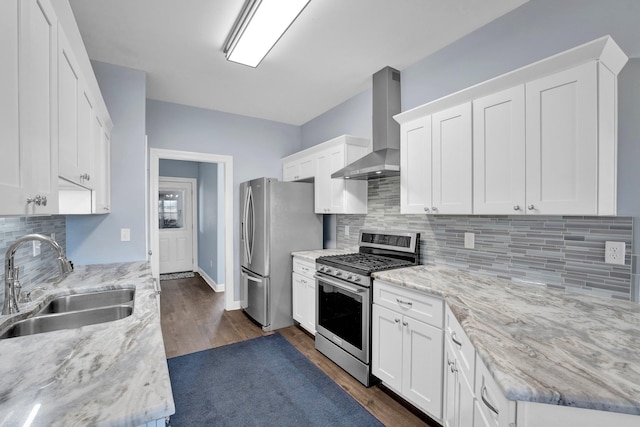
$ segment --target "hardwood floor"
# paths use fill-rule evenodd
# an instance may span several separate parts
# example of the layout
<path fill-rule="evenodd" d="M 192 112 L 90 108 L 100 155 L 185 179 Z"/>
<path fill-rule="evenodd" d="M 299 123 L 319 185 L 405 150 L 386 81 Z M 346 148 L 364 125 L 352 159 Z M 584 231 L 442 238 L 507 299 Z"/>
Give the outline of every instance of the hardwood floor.
<path fill-rule="evenodd" d="M 197 274 L 195 278 L 161 281 L 161 321 L 166 354 L 168 358 L 217 347 L 273 333 L 264 331 L 240 310 L 224 311 L 224 294 L 214 292 Z M 313 337 L 296 326 L 292 326 L 277 331 L 310 360 L 323 371 L 386 426 L 417 426 L 437 427 L 440 426 L 421 413 L 419 417 L 378 386 L 366 388 L 356 380 L 315 349 Z"/>

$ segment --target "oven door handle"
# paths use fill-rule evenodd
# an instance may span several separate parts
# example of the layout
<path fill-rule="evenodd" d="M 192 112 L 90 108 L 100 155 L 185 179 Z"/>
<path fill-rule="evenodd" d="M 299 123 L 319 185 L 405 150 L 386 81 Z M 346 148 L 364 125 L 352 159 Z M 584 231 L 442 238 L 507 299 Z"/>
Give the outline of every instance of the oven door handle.
<path fill-rule="evenodd" d="M 323 281 L 338 288 L 354 293 L 361 293 L 365 292 L 365 289 L 353 287 L 329 278 L 328 277 L 320 276 L 316 273 L 313 277 L 319 280 Z"/>

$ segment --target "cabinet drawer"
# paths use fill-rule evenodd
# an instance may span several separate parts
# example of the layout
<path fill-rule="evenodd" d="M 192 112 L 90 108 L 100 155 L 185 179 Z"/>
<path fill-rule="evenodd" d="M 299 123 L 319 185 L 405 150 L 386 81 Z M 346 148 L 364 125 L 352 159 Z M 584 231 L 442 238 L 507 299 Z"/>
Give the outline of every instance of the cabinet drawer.
<path fill-rule="evenodd" d="M 376 280 L 374 283 L 374 303 L 375 303 L 416 319 L 441 329 L 443 325 L 443 308 L 444 304 L 442 299 Z"/>
<path fill-rule="evenodd" d="M 303 275 L 309 278 L 313 278 L 316 271 L 315 264 L 306 260 L 304 260 L 298 257 L 293 257 L 293 272 Z"/>
<path fill-rule="evenodd" d="M 459 361 L 458 366 L 464 373 L 473 388 L 475 375 L 475 350 L 472 344 L 451 310 L 447 305 L 445 311 L 444 326 L 446 339 L 451 342 L 451 346 L 455 356 Z"/>
<path fill-rule="evenodd" d="M 477 356 L 476 365 L 475 389 L 476 403 L 476 418 L 474 425 L 502 427 L 515 423 L 515 408 L 516 402 L 507 399 L 480 358 Z"/>

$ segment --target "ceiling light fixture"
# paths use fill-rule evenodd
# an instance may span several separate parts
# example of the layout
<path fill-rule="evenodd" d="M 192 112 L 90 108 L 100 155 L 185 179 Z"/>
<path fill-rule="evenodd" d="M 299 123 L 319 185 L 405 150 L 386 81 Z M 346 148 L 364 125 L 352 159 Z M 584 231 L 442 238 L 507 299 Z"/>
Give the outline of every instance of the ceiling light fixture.
<path fill-rule="evenodd" d="M 256 68 L 262 60 L 311 0 L 247 0 L 226 41 L 223 50 L 226 56 L 227 60 Z"/>

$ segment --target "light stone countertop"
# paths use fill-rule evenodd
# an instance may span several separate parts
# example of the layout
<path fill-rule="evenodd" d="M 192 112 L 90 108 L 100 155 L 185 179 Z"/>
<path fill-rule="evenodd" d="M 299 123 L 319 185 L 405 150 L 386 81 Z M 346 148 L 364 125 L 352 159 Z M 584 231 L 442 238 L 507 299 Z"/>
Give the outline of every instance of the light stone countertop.
<path fill-rule="evenodd" d="M 527 401 L 640 415 L 640 305 L 630 302 L 562 292 L 541 287 L 513 283 L 507 280 L 464 272 L 444 267 L 418 266 L 374 273 L 376 279 L 443 297 L 464 329 L 479 355 L 508 399 L 515 401 Z"/>
<path fill-rule="evenodd" d="M 173 414 L 175 410 L 161 330 L 159 310 L 152 276 L 147 262 L 78 266 L 66 279 L 55 285 L 49 285 L 44 294 L 21 308 L 22 314 L 0 317 L 0 330 L 17 320 L 37 311 L 55 295 L 65 295 L 91 290 L 105 290 L 119 288 L 136 288 L 133 314 L 121 320 L 71 329 L 0 340 L 0 426 L 21 426 L 33 412 L 34 416 L 31 426 L 135 426 Z"/>
<path fill-rule="evenodd" d="M 358 248 L 342 249 L 320 249 L 316 250 L 300 251 L 292 252 L 292 256 L 300 257 L 308 261 L 315 262 L 318 257 L 325 256 L 338 255 L 347 254 L 351 253 L 358 252 Z"/>

